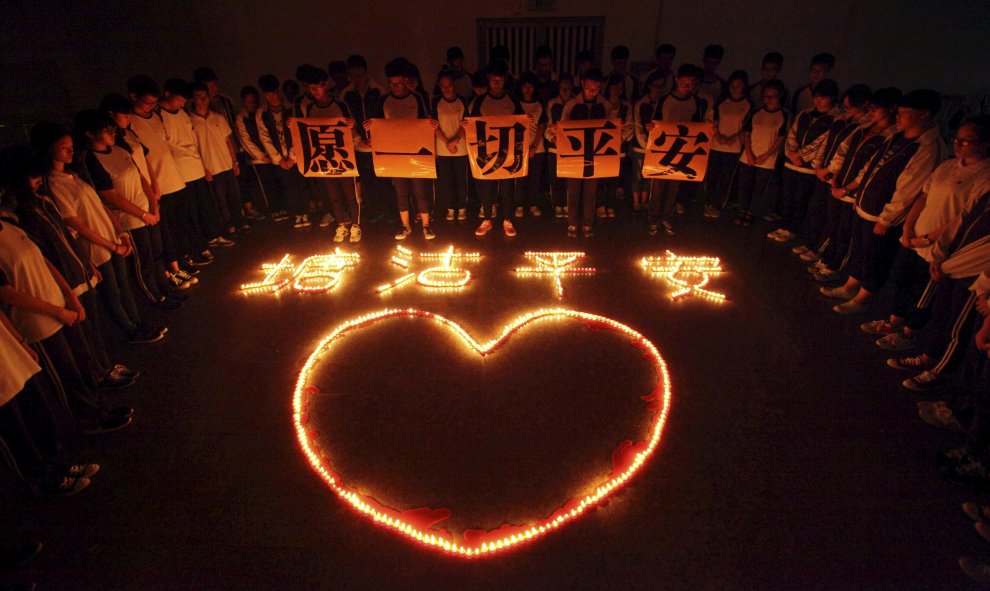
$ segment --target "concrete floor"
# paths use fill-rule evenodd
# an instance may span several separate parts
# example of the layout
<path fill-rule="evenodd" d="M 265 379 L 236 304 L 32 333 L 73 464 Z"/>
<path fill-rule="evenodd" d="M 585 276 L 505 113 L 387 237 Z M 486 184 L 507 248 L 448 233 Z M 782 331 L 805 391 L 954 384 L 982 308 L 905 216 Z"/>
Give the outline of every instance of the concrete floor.
<path fill-rule="evenodd" d="M 375 287 L 400 275 L 388 261 L 394 247 L 391 225 L 369 225 L 355 249 L 363 258 L 331 294 L 250 295 L 238 294 L 238 284 L 260 280 L 259 264 L 333 250 L 327 229 L 296 230 L 266 222 L 232 249 L 219 249 L 183 310 L 159 315 L 171 328 L 164 342 L 143 346 L 112 345 L 118 360 L 143 371 L 139 385 L 112 397 L 137 407 L 134 426 L 116 434 L 69 440 L 71 458 L 98 461 L 104 467 L 89 491 L 70 499 L 34 500 L 15 490 L 7 475 L 2 490 L 6 531 L 45 541 L 44 553 L 0 582 L 36 580 L 43 589 L 972 589 L 955 562 L 963 553 L 990 559 L 990 549 L 958 507 L 974 494 L 939 480 L 932 469 L 935 450 L 959 445 L 958 435 L 933 429 L 917 419 L 915 401 L 855 321 L 833 314 L 789 249 L 766 241 L 759 226 L 744 231 L 723 220 L 711 225 L 690 214 L 673 238 L 648 237 L 637 222 L 600 223 L 595 239 L 567 240 L 560 221 L 526 218 L 514 240 L 495 232 L 479 240 L 470 224 L 437 223 L 438 241 L 429 245 L 416 233 L 404 245 L 416 251 L 449 246 L 484 255 L 468 267 L 476 277 L 462 292 L 437 294 L 412 285 L 378 296 Z M 658 347 L 672 374 L 673 402 L 660 447 L 635 479 L 592 512 L 546 538 L 496 557 L 469 561 L 439 555 L 367 522 L 338 499 L 309 467 L 292 430 L 291 397 L 298 372 L 319 339 L 345 319 L 387 307 L 413 307 L 438 313 L 461 324 L 480 341 L 493 337 L 503 324 L 524 311 L 556 305 L 607 316 L 640 331 Z M 645 420 L 639 397 L 650 384 L 650 367 L 622 346 L 621 338 L 572 323 L 517 334 L 502 351 L 483 361 L 466 353 L 444 331 L 424 330 L 409 319 L 354 336 L 322 368 L 314 420 L 335 455 L 335 464 L 356 486 L 397 507 L 450 506 L 453 530 L 537 519 L 607 469 L 612 448 Z M 721 256 L 726 273 L 711 284 L 729 297 L 724 306 L 698 300 L 667 301 L 668 286 L 640 270 L 638 260 L 666 249 L 682 254 Z M 516 277 L 525 250 L 584 250 L 597 275 L 564 278 L 565 297 L 557 301 L 548 279 Z"/>

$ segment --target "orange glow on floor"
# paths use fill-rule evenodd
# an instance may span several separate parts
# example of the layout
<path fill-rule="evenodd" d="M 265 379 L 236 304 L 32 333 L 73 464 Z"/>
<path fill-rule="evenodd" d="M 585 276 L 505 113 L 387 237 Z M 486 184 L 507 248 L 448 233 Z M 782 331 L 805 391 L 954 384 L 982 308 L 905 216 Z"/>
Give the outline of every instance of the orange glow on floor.
<path fill-rule="evenodd" d="M 564 309 L 541 309 L 519 316 L 506 324 L 498 337 L 480 344 L 456 323 L 433 313 L 414 309 L 386 309 L 349 320 L 338 326 L 319 343 L 304 365 L 297 381 L 293 398 L 293 418 L 298 441 L 309 463 L 334 493 L 358 512 L 375 523 L 421 544 L 426 548 L 462 558 L 475 558 L 491 556 L 536 540 L 574 520 L 618 490 L 636 474 L 658 447 L 671 404 L 671 389 L 667 366 L 656 347 L 642 335 L 626 325 L 602 316 Z M 494 530 L 467 530 L 458 538 L 438 525 L 451 516 L 450 510 L 440 508 L 418 508 L 405 510 L 386 507 L 372 497 L 347 487 L 328 459 L 330 454 L 324 454 L 317 439 L 308 429 L 310 396 L 319 392 L 310 382 L 310 375 L 320 361 L 329 356 L 335 343 L 351 332 L 368 328 L 386 320 L 403 317 L 429 320 L 456 335 L 464 346 L 482 357 L 493 354 L 517 332 L 525 328 L 535 328 L 542 322 L 565 319 L 579 320 L 597 328 L 615 331 L 627 337 L 653 365 L 656 373 L 656 382 L 650 393 L 641 398 L 647 403 L 648 430 L 643 439 L 623 441 L 612 454 L 612 471 L 604 481 L 593 483 L 593 491 L 582 497 L 573 498 L 542 519 L 526 525 L 505 525 Z"/>

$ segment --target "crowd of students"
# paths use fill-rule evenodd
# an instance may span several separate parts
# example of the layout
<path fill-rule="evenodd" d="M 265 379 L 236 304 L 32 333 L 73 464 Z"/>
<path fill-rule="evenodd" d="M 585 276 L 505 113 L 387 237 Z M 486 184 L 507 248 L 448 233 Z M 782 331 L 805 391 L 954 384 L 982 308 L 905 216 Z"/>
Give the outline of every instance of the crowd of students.
<path fill-rule="evenodd" d="M 324 69 L 304 63 L 291 81 L 265 75 L 241 90 L 239 106 L 218 91 L 218 76 L 208 67 L 196 69 L 192 81 L 134 76 L 126 82 L 126 94 L 107 94 L 96 108 L 76 113 L 71 131 L 45 121 L 31 128 L 29 146 L 4 149 L 0 224 L 0 449 L 16 475 L 38 495 L 72 495 L 86 488 L 100 466 L 63 461 L 52 408 L 63 408 L 84 434 L 99 434 L 127 427 L 134 409 L 108 403 L 105 392 L 133 384 L 140 374 L 111 360 L 104 338 L 115 330 L 132 344 L 156 343 L 168 330 L 143 321 L 141 308 L 178 309 L 216 248 L 231 246 L 266 216 L 297 229 L 333 227 L 333 242 L 361 242 L 363 221 L 399 223 L 396 240 L 408 239 L 417 223 L 426 241 L 436 238 L 435 226 L 480 218 L 475 234 L 482 237 L 500 223 L 505 236 L 516 235 L 515 219 L 548 215 L 565 220 L 567 237 L 593 237 L 595 225 L 619 218 L 642 219 L 647 233 L 672 235 L 686 203 L 703 195 L 703 217 L 711 222 L 731 211 L 733 225 L 744 231 L 761 217 L 774 228 L 766 238 L 792 247 L 825 297 L 842 300 L 832 310 L 848 317 L 876 309 L 876 294 L 893 278 L 894 296 L 883 317 L 860 325 L 882 349 L 916 353 L 887 360 L 889 367 L 913 373 L 902 385 L 912 391 L 943 394 L 942 400 L 919 402 L 919 414 L 925 422 L 964 433 L 965 445 L 939 454 L 938 468 L 945 477 L 981 487 L 990 484 L 990 307 L 990 116 L 973 116 L 958 127 L 950 150 L 933 121 L 942 107 L 937 92 L 853 85 L 842 91 L 830 75 L 835 57 L 822 53 L 811 60 L 808 83 L 790 93 L 778 78 L 784 57 L 768 52 L 754 83 L 740 70 L 723 79 L 717 73 L 724 51 L 716 45 L 705 48 L 700 67 L 687 62 L 674 69 L 675 47 L 661 45 L 652 68 L 637 78 L 629 70 L 629 50 L 621 45 L 611 51 L 611 73 L 604 75 L 589 52 L 580 52 L 573 75 L 554 72 L 550 48 L 539 48 L 531 71 L 514 76 L 504 46 L 492 50 L 492 62 L 478 73 L 466 72 L 462 50 L 452 47 L 431 91 L 425 89 L 417 67 L 401 57 L 386 64 L 384 88 L 371 80 L 365 59 L 355 54 Z M 467 160 L 465 117 L 528 114 L 532 131 L 526 178 L 494 181 L 473 179 Z M 657 121 L 711 121 L 715 129 L 705 184 L 643 179 L 642 170 L 647 136 Z M 623 125 L 622 167 L 616 179 L 563 179 L 556 175 L 558 124 L 563 120 L 619 118 Z M 436 133 L 436 180 L 377 177 L 371 155 L 376 118 L 428 118 Z M 345 118 L 354 137 L 358 178 L 306 178 L 298 172 L 289 123 L 303 117 Z M 990 583 L 990 566 L 969 559 L 962 567 L 975 578 Z M 987 539 L 990 508 L 966 505 Z"/>

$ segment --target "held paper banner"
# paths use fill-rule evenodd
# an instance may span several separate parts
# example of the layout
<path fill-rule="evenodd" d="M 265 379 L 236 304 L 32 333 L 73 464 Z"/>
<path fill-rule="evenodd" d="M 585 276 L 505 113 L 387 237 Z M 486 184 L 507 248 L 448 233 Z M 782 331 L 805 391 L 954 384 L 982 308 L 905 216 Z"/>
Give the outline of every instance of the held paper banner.
<path fill-rule="evenodd" d="M 300 173 L 308 177 L 358 177 L 358 172 L 356 163 L 352 130 L 344 118 L 299 118 L 293 120 L 290 130 L 292 137 L 296 162 Z"/>
<path fill-rule="evenodd" d="M 655 126 L 649 134 L 642 173 L 643 178 L 698 182 L 704 179 L 708 163 L 711 139 L 714 134 L 713 124 L 709 122 L 674 122 L 654 121 Z"/>
<path fill-rule="evenodd" d="M 465 128 L 468 154 L 472 175 L 475 179 L 486 180 L 500 180 L 524 177 L 528 175 L 528 147 L 532 141 L 529 118 L 525 115 L 502 116 L 469 117 Z"/>
<path fill-rule="evenodd" d="M 373 162 L 376 175 L 382 177 L 436 179 L 435 156 L 435 133 L 428 119 L 372 119 L 373 123 L 370 131 Z"/>
<path fill-rule="evenodd" d="M 622 130 L 621 120 L 584 120 L 564 121 L 558 122 L 557 145 L 557 176 L 563 178 L 606 178 L 619 176 L 621 156 Z"/>

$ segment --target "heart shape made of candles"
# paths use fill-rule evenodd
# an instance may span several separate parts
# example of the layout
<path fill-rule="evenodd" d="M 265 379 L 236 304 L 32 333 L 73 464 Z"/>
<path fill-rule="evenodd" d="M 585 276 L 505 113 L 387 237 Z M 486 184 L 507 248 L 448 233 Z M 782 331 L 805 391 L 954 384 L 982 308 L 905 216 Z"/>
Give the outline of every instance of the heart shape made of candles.
<path fill-rule="evenodd" d="M 478 343 L 458 324 L 434 313 L 412 309 L 385 309 L 344 322 L 323 339 L 308 358 L 297 381 L 293 399 L 293 417 L 297 438 L 309 463 L 335 494 L 361 514 L 375 523 L 434 550 L 464 558 L 492 556 L 540 538 L 572 521 L 616 491 L 633 477 L 658 447 L 671 402 L 670 381 L 666 365 L 655 346 L 641 334 L 625 325 L 605 317 L 566 309 L 543 309 L 525 314 L 506 324 L 499 336 L 486 343 Z M 641 398 L 646 403 L 648 429 L 636 440 L 624 439 L 611 455 L 611 471 L 605 479 L 594 483 L 587 494 L 571 498 L 542 519 L 523 525 L 506 525 L 490 530 L 468 529 L 456 536 L 438 525 L 451 517 L 451 510 L 427 507 L 400 509 L 390 507 L 346 484 L 329 460 L 330 453 L 319 439 L 319 432 L 311 423 L 311 401 L 320 391 L 312 382 L 313 374 L 318 365 L 330 356 L 333 347 L 348 335 L 396 318 L 428 319 L 455 336 L 469 349 L 482 358 L 493 354 L 515 334 L 527 327 L 546 320 L 567 319 L 582 321 L 591 327 L 614 332 L 625 338 L 640 351 L 655 373 L 652 390 Z"/>

